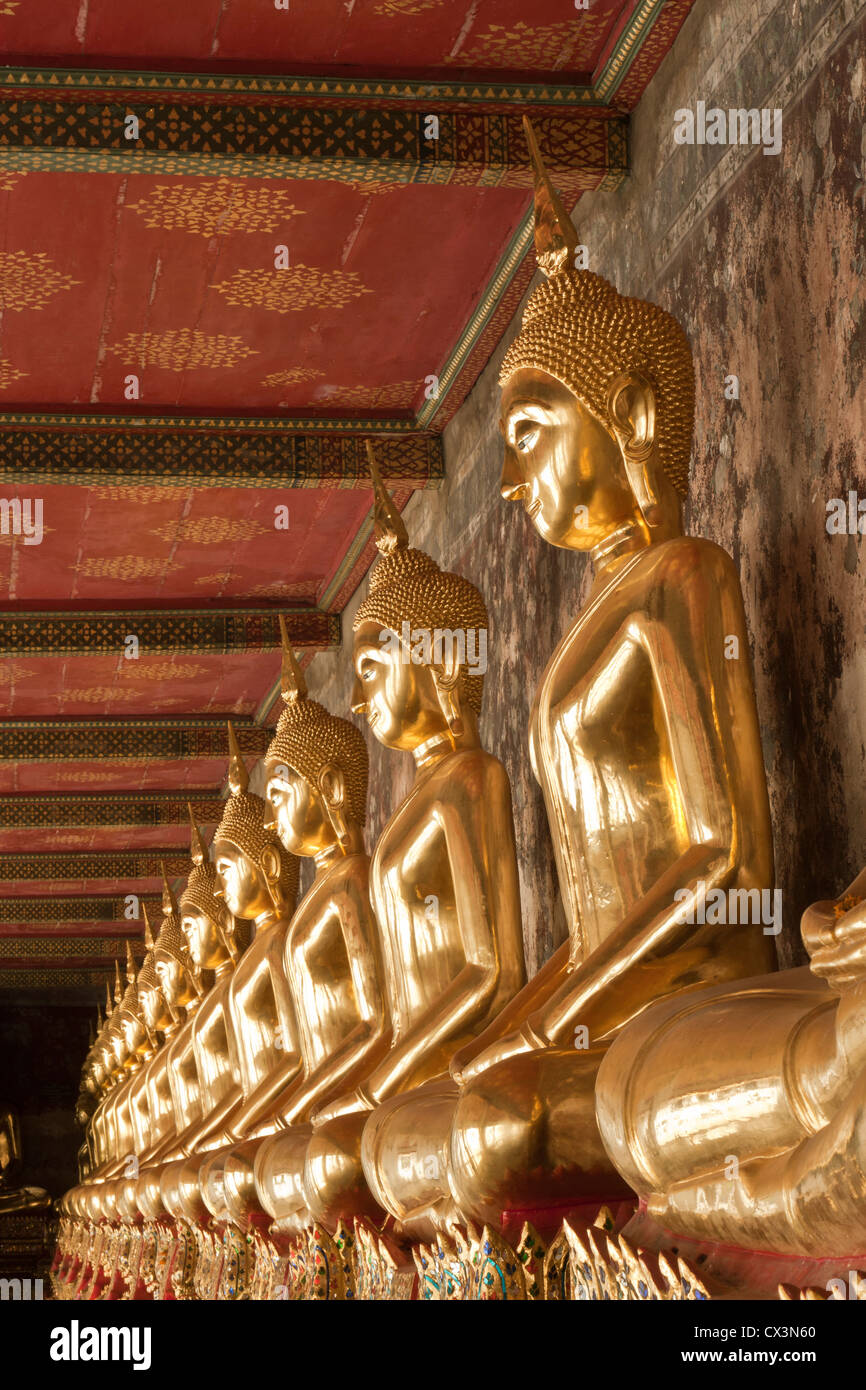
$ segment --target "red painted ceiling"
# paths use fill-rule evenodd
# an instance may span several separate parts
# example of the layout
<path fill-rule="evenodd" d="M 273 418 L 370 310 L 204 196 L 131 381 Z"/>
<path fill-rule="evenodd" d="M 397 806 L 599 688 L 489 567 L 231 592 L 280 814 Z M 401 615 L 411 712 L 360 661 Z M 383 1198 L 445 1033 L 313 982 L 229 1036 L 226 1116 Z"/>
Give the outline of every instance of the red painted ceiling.
<path fill-rule="evenodd" d="M 527 208 L 527 190 L 412 184 L 365 191 L 334 181 L 243 180 L 36 172 L 0 176 L 0 396 L 3 409 L 97 406 L 202 411 L 406 415 L 423 400 L 424 378 L 439 371 Z M 275 247 L 287 247 L 289 267 L 275 268 Z"/>
<path fill-rule="evenodd" d="M 389 75 L 459 77 L 463 71 L 537 75 L 591 74 L 623 19 L 634 8 L 629 0 L 593 0 L 589 12 L 577 12 L 571 0 L 536 0 L 529 11 L 524 0 L 339 0 L 290 0 L 279 10 L 273 0 L 152 0 L 136 6 L 116 0 L 4 0 L 0 49 L 9 61 L 59 65 L 205 69 L 250 68 L 300 73 Z"/>

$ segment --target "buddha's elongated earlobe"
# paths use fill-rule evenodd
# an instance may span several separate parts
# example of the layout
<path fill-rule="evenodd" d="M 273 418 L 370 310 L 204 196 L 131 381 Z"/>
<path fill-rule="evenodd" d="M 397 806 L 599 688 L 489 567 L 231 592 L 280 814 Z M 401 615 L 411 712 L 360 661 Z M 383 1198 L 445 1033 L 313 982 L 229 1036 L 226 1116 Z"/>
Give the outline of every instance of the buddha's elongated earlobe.
<path fill-rule="evenodd" d="M 346 792 L 345 779 L 341 769 L 334 764 L 328 764 L 320 770 L 318 777 L 318 786 L 330 824 L 341 848 L 345 854 L 351 837 L 344 810 Z"/>
<path fill-rule="evenodd" d="M 282 911 L 285 906 L 285 898 L 280 884 L 281 866 L 279 854 L 273 846 L 269 845 L 262 849 L 259 863 L 272 904 L 277 911 Z"/>
<path fill-rule="evenodd" d="M 453 741 L 461 737 L 464 731 L 464 724 L 459 687 L 461 666 L 456 644 L 453 639 L 447 649 L 443 646 L 441 662 L 435 663 L 431 667 L 438 702 Z"/>
<path fill-rule="evenodd" d="M 649 528 L 658 525 L 663 517 L 650 472 L 649 465 L 654 453 L 656 441 L 656 394 L 652 383 L 640 373 L 630 372 L 618 375 L 609 385 L 607 403 L 610 422 L 620 447 L 629 484 L 644 520 Z"/>

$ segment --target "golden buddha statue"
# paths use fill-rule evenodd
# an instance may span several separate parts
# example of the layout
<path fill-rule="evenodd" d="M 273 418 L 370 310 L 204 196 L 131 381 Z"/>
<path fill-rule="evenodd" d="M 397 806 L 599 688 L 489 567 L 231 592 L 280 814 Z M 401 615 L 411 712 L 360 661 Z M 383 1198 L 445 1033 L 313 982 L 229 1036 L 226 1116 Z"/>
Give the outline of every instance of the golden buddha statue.
<path fill-rule="evenodd" d="M 415 784 L 382 831 L 371 865 L 371 895 L 381 934 L 393 1036 L 391 1048 L 353 1091 L 322 1106 L 313 1117 L 314 1130 L 307 1156 L 305 1193 L 311 1213 L 333 1231 L 337 1218 L 391 1212 L 407 1236 L 424 1236 L 454 1213 L 445 1178 L 451 1118 L 457 1091 L 447 1071 L 454 1052 L 481 1033 L 525 982 L 510 785 L 503 765 L 480 745 L 477 726 L 486 662 L 471 657 L 486 652 L 487 612 L 479 591 L 463 577 L 442 571 L 428 555 L 409 547 L 405 526 L 381 481 L 371 453 L 379 559 L 371 575 L 369 593 L 355 614 L 353 711 L 364 716 L 377 739 L 387 747 L 413 753 Z"/>
<path fill-rule="evenodd" d="M 536 175 L 535 236 L 537 261 L 547 279 L 534 291 L 502 366 L 503 497 L 522 503 L 537 532 L 551 544 L 589 554 L 595 574 L 588 602 L 554 652 L 537 690 L 530 722 L 530 758 L 544 794 L 570 937 L 487 1031 L 454 1059 L 451 1072 L 462 1083 L 451 1140 L 450 1182 L 464 1216 L 499 1224 L 507 1212 L 549 1223 L 554 1210 L 627 1191 L 602 1142 L 595 1116 L 595 1077 L 613 1039 L 630 1020 L 664 996 L 773 968 L 774 950 L 760 923 L 682 925 L 683 911 L 706 891 L 769 890 L 774 882 L 770 820 L 740 583 L 732 558 L 712 542 L 682 534 L 681 510 L 688 480 L 695 384 L 689 344 L 679 324 L 658 306 L 621 296 L 605 279 L 574 267 L 576 233 L 544 170 L 531 128 L 525 120 Z"/>
<path fill-rule="evenodd" d="M 251 1183 L 263 1209 L 284 1229 L 300 1229 L 309 1218 L 303 1194 L 304 1167 L 311 1132 L 309 1114 L 328 1097 L 362 1080 L 390 1045 L 377 926 L 369 899 L 369 861 L 363 846 L 368 766 L 367 747 L 359 729 L 310 698 L 281 617 L 283 648 L 282 694 L 285 706 L 266 757 L 267 794 L 277 835 L 286 852 L 315 861 L 315 877 L 291 920 L 283 945 L 286 969 L 296 1007 L 300 1067 L 288 1086 L 284 1082 L 269 1113 L 260 1121 L 259 1132 L 281 1131 L 263 1143 L 254 1141 L 232 1151 L 224 1166 L 228 1208 L 238 1215 L 251 1204 Z"/>
<path fill-rule="evenodd" d="M 0 1104 L 0 1216 L 15 1212 L 45 1209 L 51 1204 L 50 1194 L 43 1188 L 31 1186 L 13 1186 L 13 1180 L 19 1176 L 22 1163 L 22 1155 L 18 1112 L 12 1106 Z"/>
<path fill-rule="evenodd" d="M 803 914 L 800 931 L 811 961 L 808 967 L 717 985 L 658 1003 L 629 1025 L 613 1045 L 599 1073 L 597 1102 L 600 1131 L 612 1159 L 643 1201 L 648 1216 L 668 1233 L 746 1250 L 826 1259 L 861 1259 L 866 1243 L 866 1146 L 864 1142 L 866 1030 L 866 868 L 836 901 L 815 902 Z"/>
<path fill-rule="evenodd" d="M 221 1167 L 231 1143 L 239 1138 L 274 1098 L 275 1074 L 292 1076 L 297 1069 L 294 1007 L 282 959 L 282 939 L 295 902 L 298 882 L 298 861 L 283 849 L 274 833 L 264 827 L 272 814 L 264 799 L 250 792 L 248 775 L 233 729 L 229 723 L 229 782 L 231 793 L 211 848 L 211 865 L 202 841 L 197 851 L 199 874 L 184 896 L 183 926 L 192 957 L 200 969 L 214 970 L 214 983 L 198 1007 L 192 1026 L 192 1039 L 197 1071 L 201 1119 L 181 1136 L 179 1148 L 187 1157 L 180 1196 L 193 1202 L 197 1182 L 211 1213 L 224 1216 Z M 255 923 L 255 940 L 240 954 L 229 931 L 233 917 Z M 212 908 L 218 898 L 221 912 Z"/>

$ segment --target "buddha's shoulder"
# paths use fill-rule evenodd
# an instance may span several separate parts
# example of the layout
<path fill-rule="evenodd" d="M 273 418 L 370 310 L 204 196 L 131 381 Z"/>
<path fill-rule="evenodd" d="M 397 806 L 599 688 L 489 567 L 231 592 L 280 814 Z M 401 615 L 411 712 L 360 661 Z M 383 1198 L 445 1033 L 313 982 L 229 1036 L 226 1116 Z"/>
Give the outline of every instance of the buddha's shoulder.
<path fill-rule="evenodd" d="M 679 536 L 651 547 L 641 555 L 646 579 L 653 583 L 669 582 L 673 579 L 681 583 L 705 577 L 716 579 L 736 573 L 734 561 L 728 552 L 711 540 L 698 536 Z"/>
<path fill-rule="evenodd" d="M 508 784 L 508 778 L 504 766 L 496 756 L 482 747 L 478 746 L 470 748 L 454 750 L 438 764 L 431 779 L 440 788 L 446 788 L 450 785 L 465 786 L 483 784 L 490 787 L 503 783 Z"/>

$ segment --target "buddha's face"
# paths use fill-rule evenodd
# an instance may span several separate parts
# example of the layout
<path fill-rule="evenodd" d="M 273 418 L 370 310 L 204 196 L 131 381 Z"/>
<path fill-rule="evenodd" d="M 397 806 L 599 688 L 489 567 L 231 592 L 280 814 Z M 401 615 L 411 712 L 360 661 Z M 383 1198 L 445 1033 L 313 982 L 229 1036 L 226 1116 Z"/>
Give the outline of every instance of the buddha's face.
<path fill-rule="evenodd" d="M 506 448 L 500 492 L 508 500 L 521 501 L 538 533 L 551 544 L 568 549 L 591 550 L 622 525 L 639 515 L 617 441 L 564 385 L 541 370 L 523 368 L 514 372 L 503 387 L 501 425 Z"/>
<path fill-rule="evenodd" d="M 273 905 L 264 874 L 256 864 L 237 847 L 222 839 L 215 839 L 212 854 L 221 888 L 217 893 L 225 902 L 230 912 L 237 917 L 253 920 L 263 913 L 271 910 Z"/>
<path fill-rule="evenodd" d="M 115 1070 L 121 1068 L 126 1059 L 128 1050 L 125 1036 L 122 1027 L 116 1029 L 111 1038 L 111 1045 L 114 1067 Z"/>
<path fill-rule="evenodd" d="M 187 942 L 193 963 L 197 970 L 213 969 L 224 962 L 226 954 L 216 923 L 206 913 L 193 911 L 185 908 L 181 918 L 181 927 Z"/>
<path fill-rule="evenodd" d="M 154 956 L 154 966 L 159 979 L 163 997 L 168 1004 L 174 1006 L 182 1003 L 187 995 L 187 973 L 182 963 L 172 954 L 161 950 L 157 947 Z"/>
<path fill-rule="evenodd" d="M 150 986 L 139 988 L 139 1000 L 144 1021 L 148 1029 L 153 1032 L 164 1026 L 166 1021 L 165 1014 L 165 1006 L 159 989 Z"/>
<path fill-rule="evenodd" d="M 134 1057 L 142 1046 L 145 1040 L 145 1036 L 141 1021 L 132 1015 L 124 1014 L 121 1024 L 128 1060 Z"/>
<path fill-rule="evenodd" d="M 423 663 L 414 661 L 392 634 L 383 631 L 381 624 L 365 619 L 354 634 L 354 660 L 355 678 L 352 694 L 352 709 L 355 714 L 364 715 L 377 740 L 387 747 L 410 751 L 447 729 L 447 724 L 436 694 L 436 688 L 432 669 Z"/>
<path fill-rule="evenodd" d="M 267 778 L 266 797 L 273 810 L 272 825 L 285 849 L 290 853 L 303 856 L 313 856 L 334 839 L 334 834 L 321 797 L 300 774 L 279 759 L 269 759 L 266 766 Z"/>

